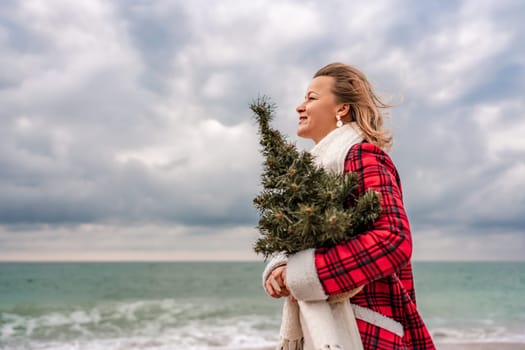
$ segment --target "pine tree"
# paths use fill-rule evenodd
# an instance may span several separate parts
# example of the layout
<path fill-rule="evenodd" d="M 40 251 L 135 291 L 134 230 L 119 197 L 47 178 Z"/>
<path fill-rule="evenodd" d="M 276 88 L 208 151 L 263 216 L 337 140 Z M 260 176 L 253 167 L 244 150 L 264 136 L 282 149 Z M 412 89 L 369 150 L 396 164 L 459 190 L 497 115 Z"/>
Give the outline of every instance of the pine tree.
<path fill-rule="evenodd" d="M 379 195 L 371 189 L 358 198 L 355 194 L 358 184 L 357 176 L 352 173 L 332 174 L 316 166 L 311 155 L 306 151 L 299 152 L 296 146 L 288 141 L 279 131 L 269 127 L 276 107 L 267 97 L 260 97 L 250 105 L 259 126 L 260 143 L 264 160 L 261 180 L 263 189 L 254 199 L 254 203 L 260 214 L 258 226 L 261 236 L 255 243 L 254 250 L 267 258 L 275 252 L 284 252 L 290 254 L 309 248 L 333 246 L 353 236 L 363 232 L 379 217 L 381 211 Z"/>

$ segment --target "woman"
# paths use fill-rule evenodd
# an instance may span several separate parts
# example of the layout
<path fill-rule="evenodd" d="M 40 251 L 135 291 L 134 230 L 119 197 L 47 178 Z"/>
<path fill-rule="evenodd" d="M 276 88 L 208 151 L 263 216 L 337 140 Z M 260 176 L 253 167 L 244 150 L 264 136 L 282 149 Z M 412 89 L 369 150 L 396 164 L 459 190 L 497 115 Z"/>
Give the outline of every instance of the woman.
<path fill-rule="evenodd" d="M 312 154 L 318 165 L 337 172 L 355 172 L 360 182 L 359 195 L 371 188 L 381 195 L 382 214 L 370 230 L 334 247 L 305 250 L 288 257 L 279 254 L 269 262 L 263 274 L 263 283 L 268 294 L 275 298 L 285 297 L 308 301 L 325 300 L 344 293 L 356 294 L 350 299 L 364 349 L 435 349 L 430 335 L 417 309 L 416 304 L 411 262 L 412 242 L 408 219 L 403 205 L 400 179 L 392 161 L 385 151 L 391 146 L 392 139 L 388 131 L 383 129 L 383 117 L 379 110 L 388 107 L 376 95 L 364 74 L 355 68 L 341 63 L 333 63 L 322 68 L 316 73 L 307 90 L 304 101 L 296 109 L 299 115 L 298 136 L 311 139 L 315 142 Z"/>

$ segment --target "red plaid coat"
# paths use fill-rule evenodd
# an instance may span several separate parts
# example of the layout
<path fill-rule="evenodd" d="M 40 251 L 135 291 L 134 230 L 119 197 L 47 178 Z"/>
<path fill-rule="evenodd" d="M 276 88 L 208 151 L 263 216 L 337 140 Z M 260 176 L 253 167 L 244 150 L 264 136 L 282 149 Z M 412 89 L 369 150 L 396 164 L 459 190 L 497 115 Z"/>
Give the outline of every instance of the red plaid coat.
<path fill-rule="evenodd" d="M 430 335 L 416 307 L 416 302 L 411 262 L 412 242 L 408 219 L 403 205 L 401 183 L 396 169 L 390 157 L 378 147 L 368 143 L 359 143 L 350 148 L 345 161 L 345 171 L 358 173 L 360 184 L 359 193 L 372 189 L 380 193 L 383 212 L 371 230 L 334 247 L 315 249 L 315 263 L 319 278 L 326 294 L 333 295 L 349 291 L 365 284 L 364 290 L 352 298 L 352 303 L 374 310 L 401 323 L 404 329 L 404 334 L 402 338 L 386 330 L 367 323 L 358 319 L 357 321 L 365 349 L 435 349 Z"/>

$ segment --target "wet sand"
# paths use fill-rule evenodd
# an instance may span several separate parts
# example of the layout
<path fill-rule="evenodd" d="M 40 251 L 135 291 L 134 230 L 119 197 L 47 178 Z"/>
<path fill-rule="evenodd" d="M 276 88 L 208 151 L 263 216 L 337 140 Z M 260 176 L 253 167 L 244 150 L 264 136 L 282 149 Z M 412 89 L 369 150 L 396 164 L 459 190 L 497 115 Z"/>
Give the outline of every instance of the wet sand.
<path fill-rule="evenodd" d="M 436 349 L 439 350 L 525 350 L 525 343 L 470 343 L 458 344 L 440 343 L 436 343 Z M 262 348 L 259 350 L 274 350 L 273 346 L 266 348 Z"/>
<path fill-rule="evenodd" d="M 435 347 L 439 350 L 500 350 L 525 350 L 525 343 L 476 343 L 454 344 L 443 344 L 437 343 Z"/>

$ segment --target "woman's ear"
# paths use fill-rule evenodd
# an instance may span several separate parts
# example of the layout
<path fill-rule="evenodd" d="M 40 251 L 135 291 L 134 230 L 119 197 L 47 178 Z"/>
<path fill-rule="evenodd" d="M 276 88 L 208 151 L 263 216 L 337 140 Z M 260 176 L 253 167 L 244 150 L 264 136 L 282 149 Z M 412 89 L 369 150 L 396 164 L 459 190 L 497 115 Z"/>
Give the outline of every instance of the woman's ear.
<path fill-rule="evenodd" d="M 342 103 L 337 106 L 337 115 L 339 115 L 344 119 L 348 118 L 348 117 L 350 114 L 350 104 L 346 103 Z"/>

